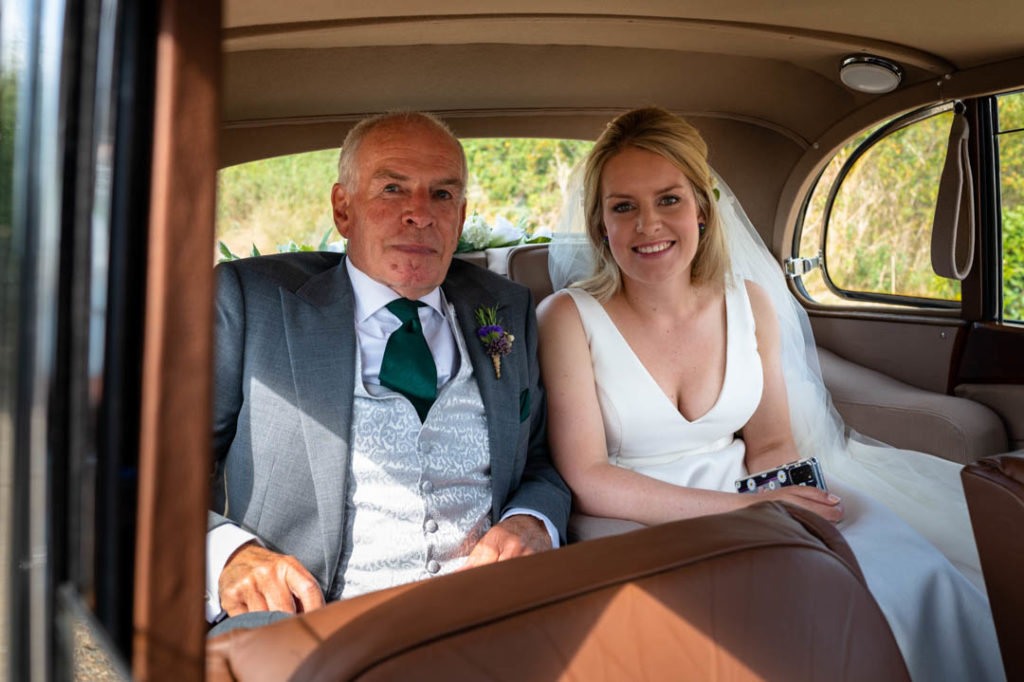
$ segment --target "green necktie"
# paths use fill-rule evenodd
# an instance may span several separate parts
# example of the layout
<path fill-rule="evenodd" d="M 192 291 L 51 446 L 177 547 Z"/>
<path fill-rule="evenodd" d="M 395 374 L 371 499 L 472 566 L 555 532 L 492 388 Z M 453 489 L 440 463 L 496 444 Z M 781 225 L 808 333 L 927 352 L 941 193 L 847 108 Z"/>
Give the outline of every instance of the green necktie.
<path fill-rule="evenodd" d="M 422 330 L 417 309 L 426 304 L 404 298 L 398 298 L 386 305 L 387 309 L 401 321 L 402 325 L 389 336 L 382 361 L 379 378 L 381 384 L 402 394 L 410 400 L 423 423 L 436 396 L 437 372 L 434 360 Z"/>

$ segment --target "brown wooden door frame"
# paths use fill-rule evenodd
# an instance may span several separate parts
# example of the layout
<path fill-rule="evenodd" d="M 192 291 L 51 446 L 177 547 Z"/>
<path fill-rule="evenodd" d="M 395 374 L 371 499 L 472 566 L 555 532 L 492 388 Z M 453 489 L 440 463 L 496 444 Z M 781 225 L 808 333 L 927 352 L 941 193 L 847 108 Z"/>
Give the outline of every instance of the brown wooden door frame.
<path fill-rule="evenodd" d="M 213 258 L 220 61 L 220 3 L 197 0 L 162 0 L 158 30 L 146 310 L 142 393 L 132 675 L 141 680 L 195 680 L 202 679 L 206 629 L 203 610 L 205 587 L 205 534 L 208 503 L 212 353 Z"/>

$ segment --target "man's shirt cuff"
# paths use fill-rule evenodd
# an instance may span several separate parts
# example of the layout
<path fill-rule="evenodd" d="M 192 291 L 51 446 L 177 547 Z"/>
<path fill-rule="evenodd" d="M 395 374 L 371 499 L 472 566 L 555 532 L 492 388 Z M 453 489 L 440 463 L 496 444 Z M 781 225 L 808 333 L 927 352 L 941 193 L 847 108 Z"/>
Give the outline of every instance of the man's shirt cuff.
<path fill-rule="evenodd" d="M 227 561 L 235 551 L 243 545 L 253 540 L 260 541 L 255 535 L 231 523 L 225 523 L 207 532 L 206 542 L 206 620 L 211 623 L 222 619 L 223 611 L 220 604 L 218 583 L 220 575 Z"/>
<path fill-rule="evenodd" d="M 544 525 L 550 537 L 552 545 L 552 549 L 556 549 L 560 547 L 559 534 L 556 528 L 547 516 L 541 513 L 531 509 L 515 507 L 510 509 L 502 515 L 500 522 L 513 515 L 524 514 L 539 519 Z"/>

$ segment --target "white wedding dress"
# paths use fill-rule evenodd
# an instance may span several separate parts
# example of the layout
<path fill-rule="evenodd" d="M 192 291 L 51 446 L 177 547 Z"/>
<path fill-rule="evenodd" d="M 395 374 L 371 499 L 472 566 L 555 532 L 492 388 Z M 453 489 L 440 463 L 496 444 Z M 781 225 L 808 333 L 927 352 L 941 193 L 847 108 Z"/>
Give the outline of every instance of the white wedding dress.
<path fill-rule="evenodd" d="M 745 287 L 731 279 L 726 292 L 727 345 L 725 378 L 718 400 L 707 413 L 691 421 L 682 416 L 644 367 L 598 301 L 580 289 L 566 289 L 577 305 L 590 348 L 610 461 L 614 464 L 675 485 L 732 492 L 735 480 L 746 474 L 743 441 L 734 437 L 757 408 L 762 393 L 763 374 L 754 331 L 754 321 Z M 887 619 L 914 680 L 1003 680 L 1004 676 L 994 627 L 985 595 L 924 537 L 880 503 L 843 482 L 834 471 L 825 470 L 827 486 L 843 499 L 845 517 L 838 527 L 856 556 L 871 591 Z"/>

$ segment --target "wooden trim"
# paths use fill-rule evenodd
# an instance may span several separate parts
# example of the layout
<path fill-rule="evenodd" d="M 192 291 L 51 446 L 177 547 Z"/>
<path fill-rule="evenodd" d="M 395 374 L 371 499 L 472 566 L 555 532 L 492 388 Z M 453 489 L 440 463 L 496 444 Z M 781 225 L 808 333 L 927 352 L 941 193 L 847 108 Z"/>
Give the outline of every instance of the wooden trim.
<path fill-rule="evenodd" d="M 975 323 L 969 328 L 963 353 L 957 374 L 957 384 L 966 383 L 993 383 L 1024 384 L 1024 326 L 996 323 Z"/>
<path fill-rule="evenodd" d="M 206 629 L 203 611 L 205 587 L 205 535 L 208 498 L 212 348 L 213 258 L 220 53 L 220 3 L 197 0 L 162 0 L 158 30 L 153 155 L 141 417 L 138 516 L 134 610 L 133 675 L 138 680 L 197 680 L 202 679 Z"/>

